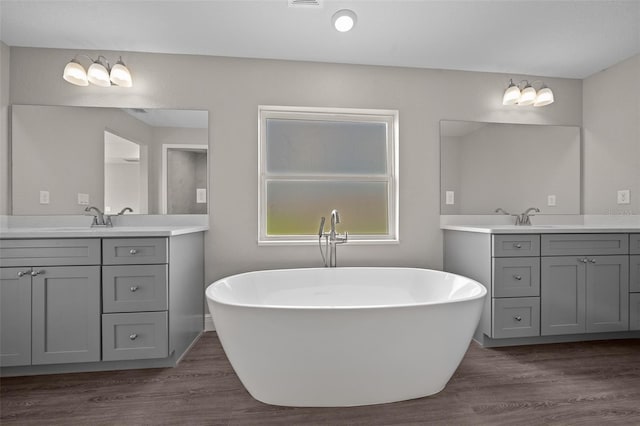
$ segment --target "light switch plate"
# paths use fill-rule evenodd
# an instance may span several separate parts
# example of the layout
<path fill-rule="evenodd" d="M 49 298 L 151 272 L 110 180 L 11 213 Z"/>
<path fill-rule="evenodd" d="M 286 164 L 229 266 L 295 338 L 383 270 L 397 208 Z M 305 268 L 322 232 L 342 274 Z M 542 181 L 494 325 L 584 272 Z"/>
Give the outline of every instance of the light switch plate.
<path fill-rule="evenodd" d="M 628 190 L 618 190 L 617 193 L 617 204 L 630 204 L 630 190 L 626 189 Z"/>
<path fill-rule="evenodd" d="M 547 200 L 547 205 L 550 206 L 556 206 L 556 195 L 548 195 Z"/>
<path fill-rule="evenodd" d="M 89 205 L 89 194 L 81 193 L 77 193 L 77 201 L 78 205 Z"/>
<path fill-rule="evenodd" d="M 206 188 L 197 188 L 196 191 L 196 203 L 206 203 L 207 201 Z"/>

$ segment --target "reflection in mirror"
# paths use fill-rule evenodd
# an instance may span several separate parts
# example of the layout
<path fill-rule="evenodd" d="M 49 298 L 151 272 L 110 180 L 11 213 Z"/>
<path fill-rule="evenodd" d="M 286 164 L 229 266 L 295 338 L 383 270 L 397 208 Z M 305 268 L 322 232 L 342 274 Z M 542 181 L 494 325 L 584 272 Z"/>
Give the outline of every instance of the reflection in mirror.
<path fill-rule="evenodd" d="M 179 207 L 175 211 L 200 214 L 207 212 L 207 181 L 208 112 L 191 110 L 129 109 L 113 108 L 12 105 L 12 211 L 14 215 L 83 214 L 87 205 L 95 206 L 110 214 L 116 214 L 125 207 L 131 207 L 135 214 L 151 214 L 172 213 L 164 201 L 173 197 L 165 191 L 173 191 L 176 185 L 167 185 L 166 178 L 185 176 L 186 171 L 176 170 L 167 177 L 163 154 L 164 146 L 198 146 L 200 156 L 196 166 L 192 163 L 176 162 L 176 167 L 187 167 L 189 172 L 198 169 L 198 180 L 188 190 L 183 187 L 179 189 L 181 198 L 197 208 L 192 209 Z"/>
<path fill-rule="evenodd" d="M 580 128 L 573 126 L 558 126 L 490 123 L 442 120 L 440 124 L 441 146 L 441 215 L 479 215 L 494 214 L 499 207 L 511 213 L 521 213 L 530 207 L 539 207 L 542 214 L 580 214 L 580 174 Z"/>

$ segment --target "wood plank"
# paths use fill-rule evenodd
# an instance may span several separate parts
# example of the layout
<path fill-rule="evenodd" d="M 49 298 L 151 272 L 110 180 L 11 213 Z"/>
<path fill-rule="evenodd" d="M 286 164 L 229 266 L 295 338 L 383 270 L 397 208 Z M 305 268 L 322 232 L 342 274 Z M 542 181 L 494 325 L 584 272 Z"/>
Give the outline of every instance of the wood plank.
<path fill-rule="evenodd" d="M 639 339 L 538 345 L 487 349 L 472 343 L 461 365 L 446 388 L 437 395 L 399 403 L 347 408 L 296 408 L 265 405 L 253 399 L 243 387 L 228 362 L 215 333 L 206 333 L 176 368 L 4 378 L 0 381 L 0 420 L 1 424 L 90 424 L 95 425 L 118 424 L 304 425 L 452 424 L 460 425 L 483 424 L 601 424 L 609 422 L 624 424 L 640 424 L 640 343 Z"/>

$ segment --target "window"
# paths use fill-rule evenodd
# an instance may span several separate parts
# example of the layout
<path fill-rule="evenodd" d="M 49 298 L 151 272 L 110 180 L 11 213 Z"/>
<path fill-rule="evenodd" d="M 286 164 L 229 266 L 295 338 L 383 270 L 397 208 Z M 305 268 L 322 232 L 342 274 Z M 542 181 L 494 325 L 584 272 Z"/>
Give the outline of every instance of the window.
<path fill-rule="evenodd" d="M 373 242 L 398 241 L 397 163 L 398 153 L 398 111 L 376 110 L 259 106 L 259 243 L 298 242 L 316 242 L 321 216 L 328 218 L 332 209 L 339 209 L 341 217 L 340 231 L 349 233 L 350 241 Z"/>

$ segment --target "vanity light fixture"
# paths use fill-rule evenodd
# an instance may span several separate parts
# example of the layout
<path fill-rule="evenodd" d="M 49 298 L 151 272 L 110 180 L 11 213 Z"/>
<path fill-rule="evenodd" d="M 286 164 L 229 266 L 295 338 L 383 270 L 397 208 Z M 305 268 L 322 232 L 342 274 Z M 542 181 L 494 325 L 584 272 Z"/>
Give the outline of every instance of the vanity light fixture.
<path fill-rule="evenodd" d="M 554 96 L 552 90 L 545 85 L 544 82 L 538 80 L 531 82 L 527 80 L 521 80 L 518 84 L 514 84 L 512 79 L 510 79 L 509 84 L 503 95 L 503 105 L 514 105 L 524 106 L 533 105 L 534 107 L 538 107 L 548 105 L 554 102 Z M 538 83 L 542 84 L 540 88 L 537 92 L 533 85 Z"/>
<path fill-rule="evenodd" d="M 63 74 L 63 79 L 72 84 L 80 86 L 87 86 L 91 83 L 98 86 L 107 87 L 114 85 L 125 87 L 132 87 L 132 78 L 130 72 L 120 57 L 117 63 L 112 68 L 104 56 L 100 55 L 95 60 L 87 55 L 76 55 L 65 67 Z M 84 57 L 88 59 L 92 62 L 87 72 L 78 60 L 78 56 Z"/>
<path fill-rule="evenodd" d="M 346 9 L 341 9 L 335 13 L 332 17 L 332 24 L 337 31 L 342 32 L 346 32 L 350 31 L 354 27 L 357 20 L 357 16 L 352 10 Z"/>

